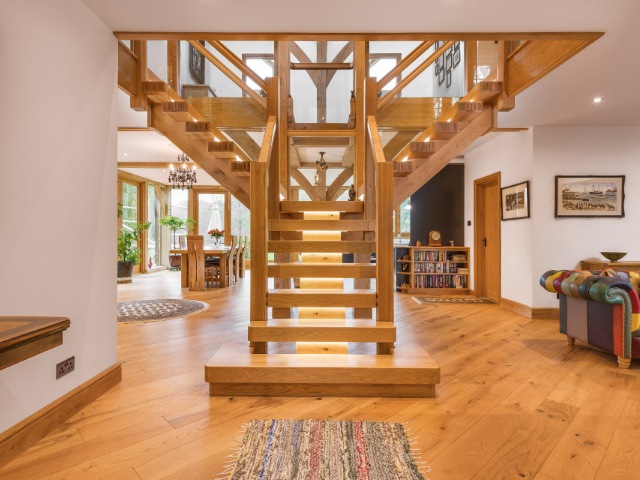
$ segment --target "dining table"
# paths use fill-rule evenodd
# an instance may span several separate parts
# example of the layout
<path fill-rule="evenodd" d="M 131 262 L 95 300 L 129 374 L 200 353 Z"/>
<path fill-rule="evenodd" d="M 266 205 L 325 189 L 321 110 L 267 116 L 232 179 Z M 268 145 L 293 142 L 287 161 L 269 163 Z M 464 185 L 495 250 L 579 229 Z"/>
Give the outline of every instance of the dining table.
<path fill-rule="evenodd" d="M 206 247 L 203 249 L 205 258 L 208 257 L 218 258 L 220 267 L 220 276 L 219 287 L 223 288 L 227 286 L 227 258 L 231 250 L 231 246 L 219 246 L 215 247 Z M 181 254 L 181 287 L 186 289 L 189 285 L 189 255 L 187 249 L 171 249 L 170 254 Z M 205 268 L 203 264 L 201 268 Z"/>

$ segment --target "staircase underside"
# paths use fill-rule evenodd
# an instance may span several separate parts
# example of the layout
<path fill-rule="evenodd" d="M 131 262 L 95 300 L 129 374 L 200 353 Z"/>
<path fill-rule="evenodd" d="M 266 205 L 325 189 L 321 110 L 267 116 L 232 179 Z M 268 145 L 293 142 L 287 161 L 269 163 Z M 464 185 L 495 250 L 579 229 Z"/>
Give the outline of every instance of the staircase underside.
<path fill-rule="evenodd" d="M 435 386 L 440 380 L 440 368 L 432 358 L 418 345 L 402 346 L 402 350 L 397 350 L 391 355 L 327 354 L 318 355 L 296 354 L 254 354 L 247 344 L 226 344 L 218 350 L 205 366 L 205 379 L 210 385 L 210 396 L 327 396 L 380 397 L 410 397 L 435 398 Z"/>

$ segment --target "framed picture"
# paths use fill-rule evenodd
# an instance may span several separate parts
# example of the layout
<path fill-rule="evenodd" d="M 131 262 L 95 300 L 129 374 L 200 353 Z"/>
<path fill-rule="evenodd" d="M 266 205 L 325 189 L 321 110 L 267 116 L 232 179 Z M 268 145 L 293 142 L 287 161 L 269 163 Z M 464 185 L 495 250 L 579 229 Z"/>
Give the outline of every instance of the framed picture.
<path fill-rule="evenodd" d="M 518 184 L 512 185 L 507 187 L 501 188 L 501 204 L 502 220 L 508 220 L 529 218 L 530 214 L 529 203 L 529 182 L 525 181 Z"/>
<path fill-rule="evenodd" d="M 624 185 L 625 175 L 611 176 L 567 176 L 557 175 L 555 179 L 555 217 L 624 217 Z"/>
<path fill-rule="evenodd" d="M 441 66 L 439 71 L 438 78 L 438 85 L 441 85 L 445 80 L 445 68 L 442 66 Z"/>
<path fill-rule="evenodd" d="M 447 88 L 451 86 L 452 82 L 452 69 L 451 71 L 450 69 L 446 71 L 446 86 Z"/>
<path fill-rule="evenodd" d="M 458 67 L 456 66 L 460 63 L 461 57 L 460 46 L 460 42 L 456 42 L 454 45 L 453 58 L 453 67 Z"/>
<path fill-rule="evenodd" d="M 447 52 L 445 56 L 445 70 L 450 71 L 453 67 L 452 53 L 452 49 L 450 48 Z"/>
<path fill-rule="evenodd" d="M 193 79 L 195 83 L 200 84 L 205 84 L 205 61 L 204 56 L 191 45 L 189 45 L 189 70 Z M 204 42 L 200 42 L 200 43 L 204 45 Z"/>

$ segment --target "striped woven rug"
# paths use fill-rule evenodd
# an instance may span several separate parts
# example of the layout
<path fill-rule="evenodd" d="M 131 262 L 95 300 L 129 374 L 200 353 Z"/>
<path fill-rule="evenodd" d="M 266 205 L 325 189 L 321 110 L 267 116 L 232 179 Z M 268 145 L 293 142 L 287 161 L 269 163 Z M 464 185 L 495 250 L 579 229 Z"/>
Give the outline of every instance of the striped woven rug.
<path fill-rule="evenodd" d="M 417 480 L 424 479 L 421 473 L 430 469 L 414 460 L 410 444 L 402 424 L 394 423 L 357 421 L 281 420 L 254 420 L 245 426 L 245 433 L 235 460 L 219 478 L 230 480 L 317 480 L 325 479 L 336 480 Z"/>

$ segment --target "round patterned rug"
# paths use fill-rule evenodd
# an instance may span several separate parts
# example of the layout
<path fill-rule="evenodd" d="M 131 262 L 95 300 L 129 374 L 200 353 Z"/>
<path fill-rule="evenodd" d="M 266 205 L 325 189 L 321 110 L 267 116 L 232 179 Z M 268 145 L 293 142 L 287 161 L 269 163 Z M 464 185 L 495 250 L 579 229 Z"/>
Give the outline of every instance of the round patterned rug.
<path fill-rule="evenodd" d="M 183 317 L 197 313 L 209 308 L 208 304 L 199 301 L 179 299 L 157 299 L 155 300 L 148 300 L 121 302 L 117 302 L 117 318 L 118 322 L 125 323 L 147 321 L 158 321 Z"/>

